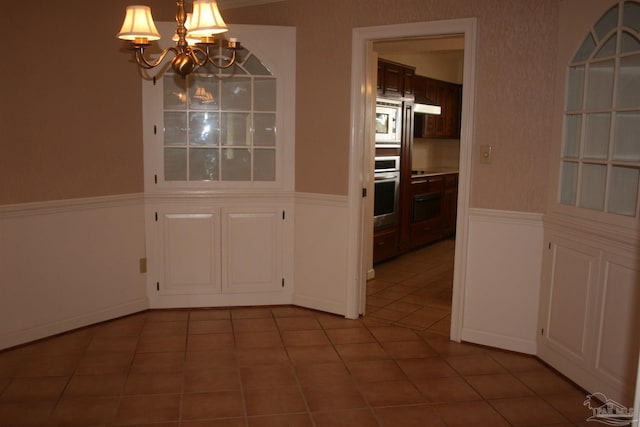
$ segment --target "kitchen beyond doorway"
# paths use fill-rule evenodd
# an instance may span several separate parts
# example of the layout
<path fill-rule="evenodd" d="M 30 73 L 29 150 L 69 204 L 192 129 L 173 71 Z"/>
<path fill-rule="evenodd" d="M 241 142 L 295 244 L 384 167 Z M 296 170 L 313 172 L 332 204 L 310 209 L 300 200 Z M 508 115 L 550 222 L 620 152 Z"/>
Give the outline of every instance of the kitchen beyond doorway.
<path fill-rule="evenodd" d="M 375 265 L 376 277 L 366 282 L 366 318 L 419 330 L 427 330 L 449 336 L 450 330 L 455 244 L 455 239 L 451 238 L 436 242 L 387 261 Z"/>

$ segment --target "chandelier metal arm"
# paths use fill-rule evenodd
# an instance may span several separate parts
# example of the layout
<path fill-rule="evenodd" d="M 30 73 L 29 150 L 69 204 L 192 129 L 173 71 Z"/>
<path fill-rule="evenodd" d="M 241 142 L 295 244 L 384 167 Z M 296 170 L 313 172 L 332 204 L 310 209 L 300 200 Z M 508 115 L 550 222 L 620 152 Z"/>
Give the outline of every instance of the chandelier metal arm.
<path fill-rule="evenodd" d="M 147 69 L 151 69 L 157 67 L 165 58 L 169 52 L 173 52 L 174 54 L 178 54 L 178 50 L 174 47 L 169 47 L 163 50 L 160 54 L 155 60 L 147 59 L 144 54 L 145 45 L 136 45 L 135 48 L 135 56 L 137 64 L 143 68 Z"/>
<path fill-rule="evenodd" d="M 227 58 L 222 56 L 211 56 L 209 52 L 209 44 L 203 44 L 195 47 L 188 47 L 191 51 L 192 56 L 195 62 L 199 67 L 204 66 L 208 62 L 212 63 L 216 68 L 222 69 L 226 69 L 232 66 L 236 61 L 236 48 L 231 48 L 231 57 Z M 223 59 L 227 61 L 226 64 L 222 63 Z"/>

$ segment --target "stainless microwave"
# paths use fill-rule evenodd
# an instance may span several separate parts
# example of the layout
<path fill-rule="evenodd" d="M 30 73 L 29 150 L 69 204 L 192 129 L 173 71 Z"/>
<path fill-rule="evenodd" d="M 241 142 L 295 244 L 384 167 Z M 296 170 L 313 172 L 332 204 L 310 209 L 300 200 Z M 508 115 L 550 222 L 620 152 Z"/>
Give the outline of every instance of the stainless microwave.
<path fill-rule="evenodd" d="M 377 99 L 376 104 L 375 129 L 375 138 L 376 146 L 381 147 L 387 146 L 392 147 L 399 146 L 401 142 L 402 128 L 402 102 L 394 100 Z"/>

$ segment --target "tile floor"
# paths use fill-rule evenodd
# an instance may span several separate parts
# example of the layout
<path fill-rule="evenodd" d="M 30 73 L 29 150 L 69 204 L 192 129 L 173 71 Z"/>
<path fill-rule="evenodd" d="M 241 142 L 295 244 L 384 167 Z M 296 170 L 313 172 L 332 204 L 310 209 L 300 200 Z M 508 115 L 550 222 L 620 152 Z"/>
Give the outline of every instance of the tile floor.
<path fill-rule="evenodd" d="M 453 250 L 453 243 L 447 241 L 377 266 L 377 278 L 369 283 L 369 315 L 358 321 L 291 306 L 180 310 L 152 310 L 88 327 L 0 353 L 0 426 L 183 426 L 188 427 L 325 426 L 585 426 L 589 412 L 582 405 L 585 394 L 535 358 L 447 340 L 450 291 L 450 260 L 444 254 Z M 425 266 L 433 271 L 425 275 Z"/>

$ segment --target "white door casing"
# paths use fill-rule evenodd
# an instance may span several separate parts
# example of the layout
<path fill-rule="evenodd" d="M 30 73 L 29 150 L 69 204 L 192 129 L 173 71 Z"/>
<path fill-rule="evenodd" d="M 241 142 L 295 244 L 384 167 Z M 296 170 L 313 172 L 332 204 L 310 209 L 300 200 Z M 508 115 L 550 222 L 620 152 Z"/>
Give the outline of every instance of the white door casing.
<path fill-rule="evenodd" d="M 373 139 L 373 115 L 371 110 L 375 104 L 376 82 L 371 71 L 372 42 L 377 40 L 457 34 L 464 34 L 464 56 L 462 116 L 460 148 L 457 231 L 452 305 L 451 338 L 459 342 L 462 325 L 462 304 L 464 300 L 467 244 L 467 224 L 470 186 L 471 152 L 473 135 L 476 53 L 476 18 L 461 19 L 357 28 L 353 29 L 352 50 L 351 103 L 351 128 L 349 190 L 349 226 L 348 247 L 347 317 L 355 318 L 364 311 L 363 305 L 368 265 L 365 254 L 370 253 L 366 246 L 371 244 L 367 228 L 370 223 L 367 219 L 373 216 L 371 205 L 366 203 L 361 196 L 363 187 L 371 189 L 372 165 L 370 150 L 366 149 L 367 142 Z"/>

